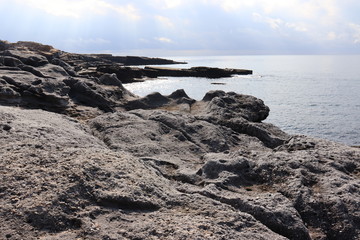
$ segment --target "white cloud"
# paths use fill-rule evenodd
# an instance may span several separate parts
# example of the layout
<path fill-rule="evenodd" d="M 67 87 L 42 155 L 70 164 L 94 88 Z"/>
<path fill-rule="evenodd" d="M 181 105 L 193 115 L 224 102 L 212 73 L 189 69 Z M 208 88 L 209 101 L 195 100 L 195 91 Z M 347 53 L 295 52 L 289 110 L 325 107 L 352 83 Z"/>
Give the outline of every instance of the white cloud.
<path fill-rule="evenodd" d="M 296 49 L 303 44 L 307 46 L 324 46 L 328 44 L 335 48 L 344 48 L 356 45 L 360 48 L 360 18 L 356 11 L 360 5 L 359 0 L 252 0 L 151 0 L 142 1 L 136 0 L 40 0 L 0 0 L 0 10 L 4 19 L 17 19 L 23 23 L 12 31 L 5 30 L 13 39 L 17 36 L 28 39 L 33 39 L 37 37 L 33 31 L 23 31 L 32 28 L 35 23 L 46 36 L 65 43 L 63 39 L 70 39 L 65 42 L 74 46 L 89 45 L 95 45 L 99 48 L 113 45 L 122 48 L 133 48 L 143 45 L 147 47 L 154 45 L 169 49 L 176 48 L 204 48 L 215 49 L 232 48 L 236 49 L 240 46 L 247 46 L 251 49 L 258 49 L 263 42 L 264 49 L 274 43 L 274 52 L 279 45 L 275 45 L 280 42 Z M 75 23 L 70 26 L 60 26 L 53 30 L 50 26 L 55 26 L 64 20 Z M 14 13 L 3 11 L 15 3 L 18 11 Z M 38 21 L 49 21 L 43 26 L 39 26 Z M 99 14 L 102 22 L 95 22 Z M 234 34 L 239 30 L 243 31 L 241 35 Z M 110 24 L 110 27 L 103 27 L 104 23 Z M 114 44 L 120 40 L 122 44 Z M 56 29 L 56 35 L 51 36 Z M 65 36 L 59 39 L 55 36 Z M 50 14 L 58 17 L 49 17 Z M 135 23 L 129 22 L 136 19 Z M 112 45 L 106 39 L 110 39 Z"/>
<path fill-rule="evenodd" d="M 263 16 L 261 14 L 257 13 L 252 13 L 253 19 L 254 21 L 259 22 L 263 22 Z"/>
<path fill-rule="evenodd" d="M 306 0 L 308 1 L 300 0 L 240 0 L 203 0 L 204 3 L 218 5 L 226 11 L 237 11 L 240 9 L 249 8 L 253 8 L 260 9 L 267 14 L 271 14 L 276 12 L 289 13 L 299 16 L 307 18 L 315 18 L 321 15 L 327 15 L 333 17 L 337 15 L 339 7 L 338 8 L 337 0 Z"/>
<path fill-rule="evenodd" d="M 147 39 L 143 38 L 139 38 L 138 40 L 143 43 L 149 43 L 151 42 Z"/>
<path fill-rule="evenodd" d="M 174 42 L 170 39 L 165 37 L 159 37 L 157 38 L 154 39 L 160 42 L 167 43 L 172 43 Z"/>
<path fill-rule="evenodd" d="M 163 16 L 158 15 L 154 17 L 156 18 L 155 19 L 161 23 L 163 25 L 168 28 L 173 28 L 174 26 L 173 22 L 168 18 Z"/>
<path fill-rule="evenodd" d="M 111 4 L 103 0 L 41 0 L 14 0 L 22 4 L 26 4 L 30 7 L 40 9 L 51 15 L 78 18 L 88 14 L 105 14 L 111 11 L 116 12 L 133 20 L 137 20 L 140 19 L 140 15 L 137 13 L 137 9 L 132 5 L 128 4 L 124 6 Z"/>
<path fill-rule="evenodd" d="M 119 13 L 128 17 L 133 20 L 138 20 L 142 18 L 138 12 L 137 8 L 135 8 L 132 4 L 128 4 L 125 6 L 115 6 L 110 4 L 106 4 L 108 8 L 113 10 Z"/>
<path fill-rule="evenodd" d="M 205 3 L 210 3 L 220 5 L 224 10 L 229 12 L 238 10 L 239 9 L 247 7 L 251 7 L 257 4 L 256 2 L 258 1 L 254 0 L 204 0 Z"/>
<path fill-rule="evenodd" d="M 253 13 L 253 17 L 254 21 L 259 22 L 263 22 L 268 24 L 272 29 L 277 30 L 281 28 L 281 27 L 284 23 L 284 21 L 278 18 L 272 18 L 263 16 L 258 13 Z"/>
<path fill-rule="evenodd" d="M 334 32 L 329 32 L 327 35 L 327 40 L 328 40 L 332 41 L 337 39 L 338 37 L 336 33 Z"/>
<path fill-rule="evenodd" d="M 308 30 L 307 26 L 305 25 L 307 24 L 301 23 L 286 23 L 285 26 L 291 29 L 294 29 L 295 31 L 302 32 L 307 32 Z"/>
<path fill-rule="evenodd" d="M 69 44 L 84 45 L 100 45 L 112 43 L 108 40 L 106 40 L 102 38 L 90 38 L 88 39 L 79 38 L 75 39 L 68 39 L 63 41 Z"/>
<path fill-rule="evenodd" d="M 185 0 L 152 0 L 152 5 L 156 8 L 167 9 L 176 8 L 184 4 Z"/>
<path fill-rule="evenodd" d="M 352 23 L 350 23 L 348 24 L 352 32 L 351 34 L 352 36 L 353 43 L 358 44 L 360 44 L 360 25 L 358 24 Z"/>
<path fill-rule="evenodd" d="M 285 36 L 289 36 L 289 34 L 285 32 L 289 29 L 299 32 L 308 32 L 308 29 L 305 23 L 298 22 L 300 23 L 286 22 L 285 20 L 278 18 L 273 18 L 265 16 L 260 15 L 262 14 L 257 13 L 253 13 L 252 15 L 255 22 L 266 23 L 270 28 L 279 32 L 283 35 Z"/>
<path fill-rule="evenodd" d="M 252 21 L 264 23 L 280 35 L 289 39 L 292 37 L 292 31 L 304 34 L 307 38 L 317 42 L 318 42 L 330 39 L 328 33 L 332 31 L 340 32 L 342 31 L 340 22 L 344 22 L 344 16 L 341 16 L 340 11 L 342 5 L 340 0 L 255 0 L 202 0 L 208 4 L 213 4 L 219 6 L 225 11 L 230 12 L 235 15 L 241 16 L 249 12 L 255 12 L 252 16 Z M 250 22 L 248 26 L 252 26 Z"/>
<path fill-rule="evenodd" d="M 274 19 L 276 18 L 267 18 L 266 21 L 270 26 L 273 29 L 280 29 L 280 27 L 283 23 L 284 22 L 280 19 L 278 18 Z"/>

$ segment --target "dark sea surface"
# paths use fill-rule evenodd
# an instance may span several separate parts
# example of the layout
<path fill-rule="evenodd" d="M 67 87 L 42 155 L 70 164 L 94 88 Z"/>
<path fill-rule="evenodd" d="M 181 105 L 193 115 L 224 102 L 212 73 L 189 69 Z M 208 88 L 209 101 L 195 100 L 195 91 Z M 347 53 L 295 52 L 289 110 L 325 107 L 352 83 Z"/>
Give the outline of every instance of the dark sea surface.
<path fill-rule="evenodd" d="M 304 55 L 262 56 L 250 56 L 178 57 L 169 58 L 174 60 L 187 61 L 188 65 L 173 65 L 169 67 L 177 67 L 186 68 L 194 66 L 202 66 L 228 68 L 241 68 L 254 70 L 254 74 L 246 76 L 235 76 L 231 78 L 211 79 L 185 77 L 181 78 L 171 77 L 138 83 L 126 84 L 125 87 L 140 97 L 156 91 L 166 95 L 178 89 L 184 89 L 190 97 L 200 101 L 208 90 L 217 90 L 232 91 L 244 94 L 252 95 L 261 99 L 270 107 L 270 115 L 265 121 L 276 125 L 286 132 L 294 134 L 303 134 L 323 138 L 350 145 L 360 145 L 360 55 Z M 214 84 L 220 83 L 225 85 Z"/>

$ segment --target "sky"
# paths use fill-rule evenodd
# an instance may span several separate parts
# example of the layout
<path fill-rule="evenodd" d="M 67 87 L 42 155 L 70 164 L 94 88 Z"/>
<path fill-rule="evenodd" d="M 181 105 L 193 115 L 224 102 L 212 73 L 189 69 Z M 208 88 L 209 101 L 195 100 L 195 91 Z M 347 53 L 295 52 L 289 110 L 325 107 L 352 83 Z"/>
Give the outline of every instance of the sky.
<path fill-rule="evenodd" d="M 34 41 L 53 46 L 64 51 L 82 53 L 109 53 L 126 55 L 161 56 L 216 55 L 286 54 L 360 54 L 360 0 L 354 0 L 130 0 L 0 0 L 0 39 L 12 42 L 21 41 Z"/>

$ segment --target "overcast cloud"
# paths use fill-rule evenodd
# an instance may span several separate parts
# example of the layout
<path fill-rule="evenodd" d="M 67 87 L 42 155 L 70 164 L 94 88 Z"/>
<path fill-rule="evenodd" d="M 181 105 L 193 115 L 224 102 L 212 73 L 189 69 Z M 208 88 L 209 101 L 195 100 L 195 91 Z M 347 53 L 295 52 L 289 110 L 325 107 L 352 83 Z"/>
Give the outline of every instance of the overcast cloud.
<path fill-rule="evenodd" d="M 78 0 L 0 0 L 0 16 L 2 24 L 0 31 L 0 38 L 9 41 L 30 40 L 52 45 L 60 49 L 73 52 L 108 52 L 122 54 L 155 55 L 222 54 L 360 54 L 360 1 L 353 0 L 214 0 Z"/>

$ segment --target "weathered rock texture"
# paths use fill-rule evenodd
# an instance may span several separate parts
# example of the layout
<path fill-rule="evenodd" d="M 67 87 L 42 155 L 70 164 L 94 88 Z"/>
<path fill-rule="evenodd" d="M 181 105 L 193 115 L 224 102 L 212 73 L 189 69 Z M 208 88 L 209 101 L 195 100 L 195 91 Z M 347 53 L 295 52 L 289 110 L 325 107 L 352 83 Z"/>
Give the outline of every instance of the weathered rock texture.
<path fill-rule="evenodd" d="M 288 135 L 273 125 L 261 122 L 269 115 L 269 108 L 260 100 L 252 96 L 216 91 L 207 93 L 201 101 L 194 101 L 181 89 L 166 97 L 156 92 L 143 98 L 136 97 L 125 89 L 116 74 L 107 73 L 99 77 L 80 77 L 67 61 L 48 57 L 58 51 L 48 46 L 27 43 L 9 50 L 9 43 L 0 43 L 0 49 L 5 51 L 0 64 L 0 194 L 0 239 L 202 239 L 360 239 L 360 149 L 309 137 Z"/>

